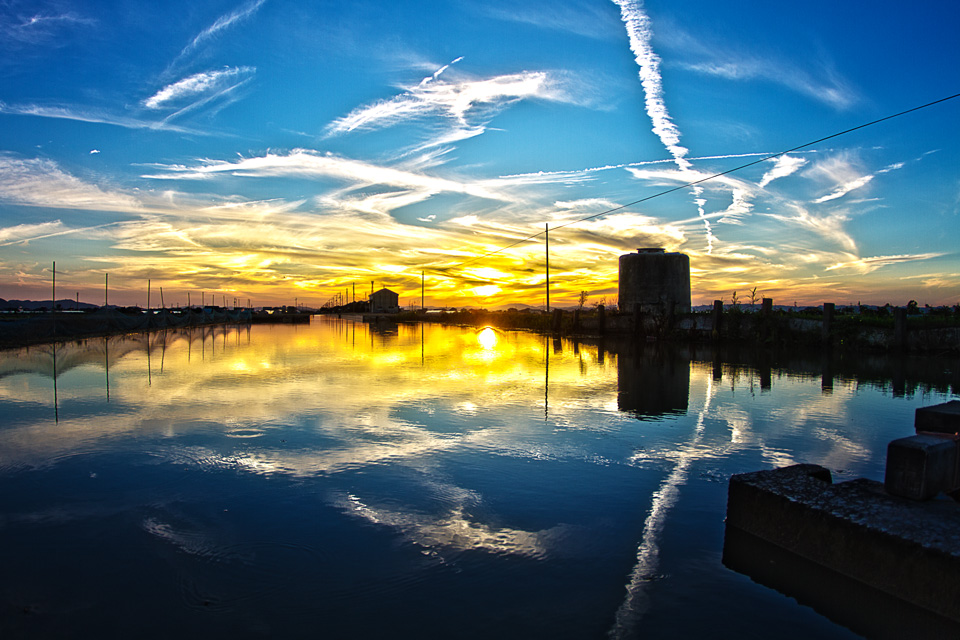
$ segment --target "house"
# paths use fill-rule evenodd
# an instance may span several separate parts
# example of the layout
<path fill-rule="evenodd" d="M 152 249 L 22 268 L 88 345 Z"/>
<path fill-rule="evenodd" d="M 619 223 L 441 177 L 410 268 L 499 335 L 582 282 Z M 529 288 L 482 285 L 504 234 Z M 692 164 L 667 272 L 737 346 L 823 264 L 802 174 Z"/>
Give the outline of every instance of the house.
<path fill-rule="evenodd" d="M 371 294 L 370 299 L 370 313 L 397 313 L 400 311 L 399 302 L 399 294 L 388 289 L 384 288 Z"/>

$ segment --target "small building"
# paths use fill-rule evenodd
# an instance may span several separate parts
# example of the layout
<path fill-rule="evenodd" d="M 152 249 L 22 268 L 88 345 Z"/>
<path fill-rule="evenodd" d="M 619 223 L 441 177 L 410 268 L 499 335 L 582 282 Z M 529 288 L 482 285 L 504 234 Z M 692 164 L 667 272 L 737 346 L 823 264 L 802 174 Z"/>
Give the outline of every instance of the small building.
<path fill-rule="evenodd" d="M 399 302 L 399 294 L 388 289 L 383 288 L 371 294 L 370 299 L 370 313 L 397 313 L 400 311 Z"/>
<path fill-rule="evenodd" d="M 691 309 L 691 294 L 689 257 L 681 253 L 667 253 L 661 248 L 645 248 L 633 253 L 620 256 L 619 267 L 619 310 L 629 313 L 639 313 L 663 316 L 675 313 L 689 313 Z"/>

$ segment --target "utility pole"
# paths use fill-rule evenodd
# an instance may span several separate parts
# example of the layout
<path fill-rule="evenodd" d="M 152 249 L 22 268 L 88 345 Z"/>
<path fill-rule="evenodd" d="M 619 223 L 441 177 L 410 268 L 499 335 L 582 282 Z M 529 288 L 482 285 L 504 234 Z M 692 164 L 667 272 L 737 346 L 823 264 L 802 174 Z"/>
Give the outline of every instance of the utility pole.
<path fill-rule="evenodd" d="M 546 310 L 549 314 L 550 308 L 550 301 L 549 278 L 549 225 L 545 223 L 545 243 L 546 265 Z"/>
<path fill-rule="evenodd" d="M 147 303 L 146 308 L 149 313 L 150 307 L 150 288 L 151 282 L 149 278 L 148 280 L 147 301 Z"/>
<path fill-rule="evenodd" d="M 105 308 L 108 304 L 108 273 L 105 273 L 105 299 L 104 306 Z"/>
<path fill-rule="evenodd" d="M 421 311 L 425 310 L 425 306 L 424 301 L 425 301 L 424 286 L 424 271 L 421 271 Z"/>
<path fill-rule="evenodd" d="M 52 266 L 52 303 L 51 308 L 54 313 L 56 310 L 56 297 L 55 292 L 56 280 L 56 276 L 55 261 L 53 261 Z"/>

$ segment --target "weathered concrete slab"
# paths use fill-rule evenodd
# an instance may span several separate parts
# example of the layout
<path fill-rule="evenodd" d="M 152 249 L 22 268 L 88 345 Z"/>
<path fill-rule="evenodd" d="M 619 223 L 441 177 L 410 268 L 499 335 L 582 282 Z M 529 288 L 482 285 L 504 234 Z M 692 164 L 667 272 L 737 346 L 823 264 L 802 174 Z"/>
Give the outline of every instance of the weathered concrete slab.
<path fill-rule="evenodd" d="M 817 465 L 796 465 L 787 468 L 736 475 L 731 478 L 728 495 L 727 524 L 833 571 L 960 625 L 960 506 L 950 501 L 917 502 L 888 495 L 880 483 L 864 479 L 833 484 L 829 470 Z"/>

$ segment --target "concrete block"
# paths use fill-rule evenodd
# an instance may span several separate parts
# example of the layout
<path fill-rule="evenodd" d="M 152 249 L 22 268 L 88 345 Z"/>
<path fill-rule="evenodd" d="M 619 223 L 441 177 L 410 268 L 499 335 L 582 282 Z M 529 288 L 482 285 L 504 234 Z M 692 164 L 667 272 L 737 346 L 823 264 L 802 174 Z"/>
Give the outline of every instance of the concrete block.
<path fill-rule="evenodd" d="M 953 400 L 942 404 L 918 408 L 915 415 L 915 428 L 918 433 L 923 432 L 951 434 L 955 435 L 960 434 L 960 400 Z"/>
<path fill-rule="evenodd" d="M 832 484 L 828 469 L 815 465 L 797 465 L 781 469 L 735 475 L 730 479 L 727 512 L 727 527 L 734 527 L 838 573 L 956 623 L 960 623 L 960 509 L 953 501 L 916 502 L 888 495 L 880 483 L 864 479 Z"/>
<path fill-rule="evenodd" d="M 960 443 L 953 439 L 934 435 L 922 434 L 892 441 L 888 445 L 884 487 L 892 495 L 918 500 L 927 500 L 942 492 L 951 493 L 958 489 L 958 462 L 960 462 Z"/>

